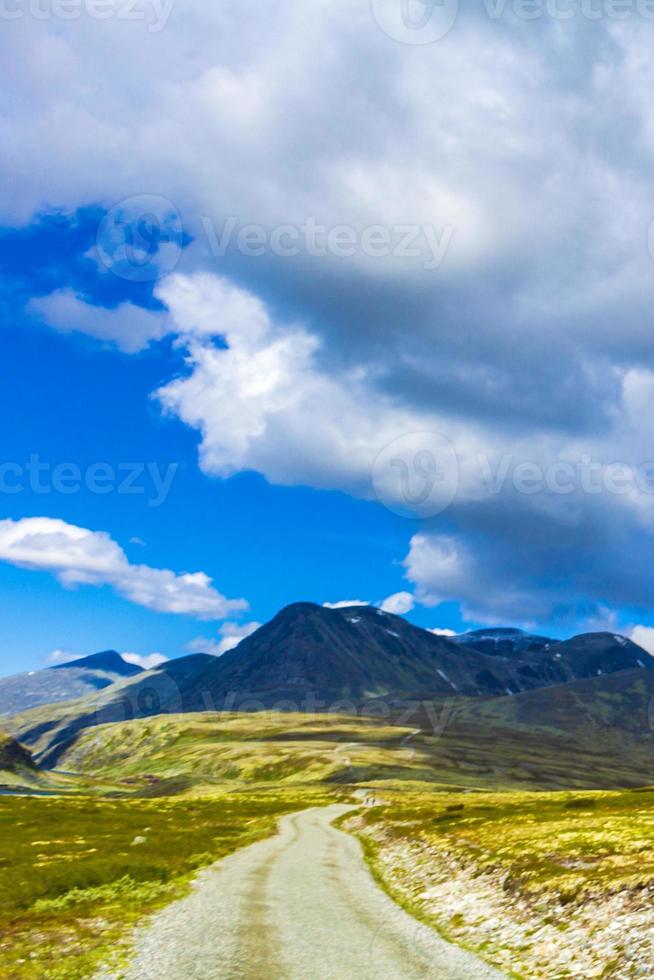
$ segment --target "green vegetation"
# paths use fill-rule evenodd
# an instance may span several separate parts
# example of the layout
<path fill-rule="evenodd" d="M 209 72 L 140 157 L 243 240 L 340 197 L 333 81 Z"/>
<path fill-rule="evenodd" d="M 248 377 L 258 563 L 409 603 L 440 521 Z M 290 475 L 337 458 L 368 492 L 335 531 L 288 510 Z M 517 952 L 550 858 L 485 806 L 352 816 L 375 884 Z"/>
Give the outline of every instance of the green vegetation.
<path fill-rule="evenodd" d="M 267 712 L 256 714 L 191 714 L 180 716 L 160 716 L 144 721 L 108 725 L 83 732 L 61 763 L 62 768 L 102 777 L 106 780 L 129 780 L 131 785 L 161 791 L 172 779 L 176 784 L 208 789 L 218 786 L 324 783 L 346 783 L 392 779 L 436 780 L 422 756 L 406 742 L 411 731 L 373 719 L 331 715 L 308 715 Z"/>
<path fill-rule="evenodd" d="M 632 976 L 651 955 L 650 889 L 654 888 L 654 788 L 633 791 L 572 793 L 436 793 L 424 790 L 384 794 L 383 804 L 344 820 L 345 827 L 358 833 L 375 876 L 393 896 L 419 918 L 438 928 L 444 935 L 521 977 Z M 555 965 L 548 935 L 561 957 Z"/>
<path fill-rule="evenodd" d="M 594 744 L 592 727 L 571 746 L 553 725 L 522 729 L 518 739 L 497 709 L 483 703 L 474 717 L 465 701 L 435 714 L 446 723 L 440 736 L 417 731 L 415 714 L 407 728 L 374 718 L 276 713 L 166 716 L 102 726 L 82 732 L 63 758 L 61 768 L 79 776 L 34 772 L 21 777 L 60 795 L 44 798 L 0 797 L 0 976 L 54 980 L 88 977 L 111 950 L 125 953 L 131 925 L 184 893 L 197 870 L 233 850 L 271 833 L 282 813 L 351 797 L 353 786 L 366 786 L 376 802 L 343 822 L 360 836 L 375 875 L 400 903 L 451 938 L 520 977 L 613 975 L 627 954 L 601 931 L 617 910 L 607 904 L 619 897 L 625 916 L 654 888 L 654 789 L 585 792 L 585 787 L 642 783 L 652 767 L 650 743 L 632 742 L 631 756 L 619 731 Z M 641 923 L 630 936 L 631 919 L 618 920 L 633 953 L 649 930 Z M 569 956 L 550 971 L 553 944 Z M 15 760 L 15 743 L 5 745 Z M 485 728 L 474 728 L 483 714 Z M 575 959 L 579 947 L 587 960 Z"/>
<path fill-rule="evenodd" d="M 362 813 L 362 832 L 392 840 L 427 846 L 435 856 L 442 854 L 455 858 L 464 866 L 474 865 L 478 873 L 500 872 L 505 889 L 531 901 L 581 902 L 591 897 L 628 889 L 642 889 L 654 883 L 654 788 L 638 792 L 632 791 L 573 794 L 568 793 L 436 794 L 430 792 L 394 794 L 386 804 Z"/>
<path fill-rule="evenodd" d="M 8 978 L 38 978 L 42 980 L 73 980 L 91 975 L 94 968 L 138 919 L 183 894 L 196 870 L 240 847 L 273 833 L 279 815 L 333 800 L 320 790 L 297 789 L 280 792 L 266 790 L 217 795 L 211 799 L 125 799 L 0 797 L 0 976 Z"/>
<path fill-rule="evenodd" d="M 453 790 L 593 789 L 638 786 L 654 781 L 654 747 L 651 739 L 638 741 L 622 733 L 594 728 L 572 739 L 562 731 L 523 728 L 518 734 L 500 717 L 479 722 L 479 713 L 487 708 L 485 702 L 473 705 L 465 698 L 400 714 L 396 726 L 383 719 L 359 716 L 281 714 L 274 712 L 251 714 L 193 714 L 165 716 L 84 730 L 59 762 L 58 767 L 111 781 L 129 779 L 153 792 L 177 792 L 186 786 L 234 784 L 327 782 L 381 785 L 412 783 Z M 426 731 L 416 732 L 422 723 Z"/>

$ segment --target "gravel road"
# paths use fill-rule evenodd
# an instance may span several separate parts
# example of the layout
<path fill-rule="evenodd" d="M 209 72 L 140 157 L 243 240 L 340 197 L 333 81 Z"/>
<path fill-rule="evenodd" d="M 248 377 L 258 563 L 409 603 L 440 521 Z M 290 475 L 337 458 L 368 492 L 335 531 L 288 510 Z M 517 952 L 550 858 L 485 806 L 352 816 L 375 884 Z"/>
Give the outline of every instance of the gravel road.
<path fill-rule="evenodd" d="M 477 980 L 504 976 L 468 953 L 443 941 L 435 932 L 415 921 L 380 890 L 366 867 L 358 840 L 332 827 L 331 822 L 352 807 L 337 805 L 311 810 L 283 817 L 277 836 L 242 849 L 199 874 L 192 894 L 162 911 L 136 933 L 136 953 L 128 970 L 100 976 L 135 980 L 285 980 Z"/>

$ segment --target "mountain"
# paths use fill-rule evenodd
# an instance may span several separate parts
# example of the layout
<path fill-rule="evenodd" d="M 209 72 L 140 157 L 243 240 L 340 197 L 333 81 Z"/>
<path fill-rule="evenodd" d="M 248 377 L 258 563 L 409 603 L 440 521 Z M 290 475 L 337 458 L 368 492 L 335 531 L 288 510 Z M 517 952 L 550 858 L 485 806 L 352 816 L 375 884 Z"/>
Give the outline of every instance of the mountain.
<path fill-rule="evenodd" d="M 641 648 L 623 636 L 606 632 L 582 634 L 565 641 L 560 641 L 527 633 L 519 629 L 500 628 L 474 631 L 452 638 L 454 642 L 471 649 L 514 663 L 519 680 L 516 692 L 570 682 L 578 679 L 636 669 L 654 670 L 654 659 Z"/>
<path fill-rule="evenodd" d="M 637 669 L 654 670 L 654 658 L 640 647 L 628 639 L 620 635 L 603 632 L 580 635 L 553 645 L 548 651 L 549 660 L 555 660 L 566 673 L 566 680 L 574 680 Z"/>
<path fill-rule="evenodd" d="M 532 634 L 516 628 L 490 628 L 470 631 L 451 638 L 453 642 L 492 656 L 510 657 L 530 653 L 537 653 L 547 649 L 557 641 L 545 637 Z"/>
<path fill-rule="evenodd" d="M 654 672 L 638 668 L 587 678 L 525 692 L 510 697 L 403 704 L 392 720 L 397 724 L 409 725 L 422 733 L 410 740 L 416 753 L 424 752 L 424 762 L 441 782 L 477 788 L 484 785 L 500 789 L 530 788 L 547 789 L 608 789 L 654 785 Z"/>
<path fill-rule="evenodd" d="M 437 752 L 441 766 L 447 761 L 453 771 L 481 774 L 492 771 L 494 780 L 533 782 L 554 788 L 577 786 L 591 788 L 640 787 L 654 784 L 654 672 L 639 668 L 588 677 L 552 687 L 524 692 L 510 698 L 461 702 L 453 711 L 446 730 L 439 740 Z M 421 721 L 425 731 L 431 727 L 426 715 Z"/>
<path fill-rule="evenodd" d="M 477 653 L 415 626 L 400 617 L 369 607 L 352 607 L 333 610 L 307 603 L 298 603 L 284 609 L 269 623 L 241 642 L 237 649 L 214 661 L 188 694 L 191 706 L 197 710 L 213 706 L 220 709 L 231 701 L 233 707 L 249 699 L 269 706 L 285 699 L 302 709 L 306 700 L 320 702 L 323 708 L 340 701 L 358 704 L 370 698 L 391 693 L 481 696 L 507 692 L 517 679 L 512 665 Z"/>
<path fill-rule="evenodd" d="M 236 708 L 249 698 L 267 707 L 286 698 L 297 707 L 309 695 L 328 705 L 341 700 L 357 703 L 384 695 L 454 696 L 483 697 L 511 694 L 591 676 L 636 668 L 654 671 L 654 659 L 626 638 L 607 633 L 586 634 L 561 642 L 509 629 L 494 631 L 497 643 L 480 650 L 473 645 L 432 634 L 396 616 L 371 607 L 352 607 L 333 610 L 302 602 L 285 608 L 272 621 L 241 642 L 235 650 L 213 662 L 185 695 L 190 710 Z"/>
<path fill-rule="evenodd" d="M 48 670 L 67 671 L 74 669 L 84 669 L 115 674 L 122 677 L 133 676 L 141 672 L 143 668 L 127 662 L 120 654 L 113 650 L 108 650 L 47 668 Z"/>
<path fill-rule="evenodd" d="M 619 731 L 644 744 L 654 759 L 654 672 L 638 668 L 589 676 L 560 685 L 524 692 L 512 698 L 497 699 L 468 703 L 458 712 L 458 720 L 468 728 L 473 724 L 519 732 L 523 730 L 542 734 L 557 732 L 578 739 L 588 737 L 595 741 L 600 733 L 605 737 Z"/>
<path fill-rule="evenodd" d="M 532 789 L 593 789 L 654 785 L 654 739 L 650 726 L 650 709 L 654 696 L 654 673 L 635 669 L 500 698 L 461 698 L 404 704 L 398 715 L 332 714 L 280 715 L 274 712 L 181 714 L 148 718 L 82 731 L 69 744 L 53 748 L 61 769 L 113 779 L 129 778 L 134 784 L 190 780 L 211 783 L 217 779 L 267 781 L 273 772 L 277 780 L 322 778 L 347 783 L 402 779 L 413 779 L 461 788 Z"/>
<path fill-rule="evenodd" d="M 305 602 L 291 605 L 220 659 L 202 654 L 171 661 L 158 668 L 115 684 L 89 698 L 26 712 L 10 720 L 9 730 L 37 752 L 39 762 L 53 767 L 81 730 L 99 725 L 162 714 L 216 711 L 256 711 L 275 708 L 282 711 L 355 713 L 374 702 L 382 712 L 401 704 L 459 698 L 508 700 L 505 696 L 563 684 L 582 678 L 636 669 L 643 673 L 654 672 L 654 659 L 625 638 L 606 633 L 583 635 L 564 642 L 536 643 L 525 634 L 517 634 L 511 649 L 486 653 L 416 627 L 399 617 L 368 606 L 331 610 Z"/>
<path fill-rule="evenodd" d="M 115 685 L 91 698 L 26 712 L 11 720 L 11 729 L 39 752 L 39 762 L 52 766 L 81 730 L 102 724 L 167 713 L 215 711 L 250 711 L 271 708 L 300 711 L 353 710 L 369 699 L 390 694 L 403 697 L 486 696 L 519 689 L 515 666 L 451 643 L 396 616 L 371 608 L 360 607 L 332 610 L 305 602 L 291 605 L 221 658 L 200 654 L 171 661 L 154 670 Z"/>
<path fill-rule="evenodd" d="M 68 701 L 84 697 L 124 679 L 143 673 L 142 668 L 129 664 L 115 651 L 105 651 L 84 658 L 48 668 L 0 679 L 0 715 L 11 715 L 43 705 Z"/>
<path fill-rule="evenodd" d="M 31 753 L 23 746 L 14 739 L 0 731 L 0 773 L 9 773 L 16 774 L 28 770 L 33 772 L 36 768 Z"/>

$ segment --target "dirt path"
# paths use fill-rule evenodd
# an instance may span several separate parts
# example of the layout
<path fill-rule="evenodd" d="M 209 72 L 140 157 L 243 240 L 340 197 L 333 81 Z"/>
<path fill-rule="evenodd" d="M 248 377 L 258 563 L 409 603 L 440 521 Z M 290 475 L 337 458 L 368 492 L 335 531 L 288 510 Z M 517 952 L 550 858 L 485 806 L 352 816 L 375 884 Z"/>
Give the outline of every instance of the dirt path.
<path fill-rule="evenodd" d="M 308 810 L 282 818 L 279 835 L 236 852 L 199 875 L 192 895 L 166 908 L 136 935 L 136 954 L 129 969 L 110 976 L 136 980 L 306 980 L 440 980 L 482 980 L 503 976 L 468 953 L 444 942 L 433 931 L 412 919 L 379 889 L 365 865 L 358 841 L 330 825 L 334 819 L 352 807 L 336 805 L 325 808 Z"/>

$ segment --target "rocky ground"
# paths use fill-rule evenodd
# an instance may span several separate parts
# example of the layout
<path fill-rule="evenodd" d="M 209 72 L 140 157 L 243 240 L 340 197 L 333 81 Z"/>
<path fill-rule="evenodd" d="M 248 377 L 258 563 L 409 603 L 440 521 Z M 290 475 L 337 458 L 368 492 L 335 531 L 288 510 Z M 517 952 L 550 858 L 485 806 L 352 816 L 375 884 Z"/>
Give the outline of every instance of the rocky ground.
<path fill-rule="evenodd" d="M 437 926 L 447 938 L 470 948 L 501 969 L 526 980 L 558 980 L 564 978 L 614 978 L 651 977 L 654 973 L 654 888 L 622 889 L 602 897 L 588 898 L 578 904 L 527 901 L 512 889 L 503 870 L 480 871 L 471 863 L 464 864 L 458 856 L 416 842 L 394 841 L 385 834 L 383 826 L 366 827 L 364 838 L 375 845 L 369 850 L 375 871 L 394 896 L 420 915 L 423 920 Z M 356 822 L 352 822 L 348 829 L 356 829 Z"/>

